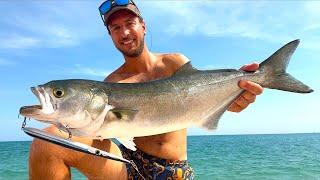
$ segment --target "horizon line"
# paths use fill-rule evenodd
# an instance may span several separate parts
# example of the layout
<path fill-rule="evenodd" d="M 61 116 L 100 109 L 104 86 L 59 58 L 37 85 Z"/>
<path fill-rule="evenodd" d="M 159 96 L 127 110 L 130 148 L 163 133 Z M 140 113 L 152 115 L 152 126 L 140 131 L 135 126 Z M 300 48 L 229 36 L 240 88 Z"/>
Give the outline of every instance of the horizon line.
<path fill-rule="evenodd" d="M 187 137 L 191 137 L 206 136 L 247 136 L 264 135 L 289 135 L 306 134 L 320 134 L 320 132 L 291 132 L 287 133 L 260 133 L 262 134 L 258 133 L 254 133 L 240 134 L 210 134 L 194 135 L 187 135 Z M 1 139 L 0 143 L 3 142 L 32 142 L 32 140 L 14 140 L 2 141 Z M 110 139 L 112 139 L 111 137 Z"/>

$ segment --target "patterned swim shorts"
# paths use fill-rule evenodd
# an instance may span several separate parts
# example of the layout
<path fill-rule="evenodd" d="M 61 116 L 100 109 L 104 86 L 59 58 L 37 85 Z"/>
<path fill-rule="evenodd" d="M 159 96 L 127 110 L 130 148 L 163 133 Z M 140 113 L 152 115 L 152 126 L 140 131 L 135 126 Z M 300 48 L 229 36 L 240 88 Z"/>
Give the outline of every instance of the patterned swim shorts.
<path fill-rule="evenodd" d="M 128 149 L 122 145 L 118 146 L 122 152 L 122 154 L 125 159 L 132 160 L 136 165 L 139 170 L 138 174 L 135 168 L 131 165 L 127 163 L 128 180 L 141 180 L 143 179 L 139 174 L 141 174 L 145 179 L 160 180 L 194 180 L 194 171 L 189 165 L 187 161 L 171 161 L 159 158 L 145 153 L 138 149 L 134 151 Z"/>

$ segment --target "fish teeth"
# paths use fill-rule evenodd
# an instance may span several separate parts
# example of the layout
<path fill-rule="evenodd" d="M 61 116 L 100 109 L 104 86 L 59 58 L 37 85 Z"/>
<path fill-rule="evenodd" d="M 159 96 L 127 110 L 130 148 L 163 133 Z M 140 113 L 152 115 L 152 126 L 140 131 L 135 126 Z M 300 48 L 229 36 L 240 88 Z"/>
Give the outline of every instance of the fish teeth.
<path fill-rule="evenodd" d="M 39 99 L 42 106 L 42 112 L 46 114 L 50 114 L 54 112 L 53 106 L 50 100 L 50 98 L 49 94 L 45 91 L 43 87 L 37 87 L 36 90 L 37 91 L 39 95 Z"/>
<path fill-rule="evenodd" d="M 44 89 L 43 87 L 42 89 L 44 93 L 45 99 L 46 104 L 45 102 L 46 106 L 46 113 L 50 114 L 54 112 L 53 106 L 50 100 L 50 96 L 49 95 Z"/>
<path fill-rule="evenodd" d="M 39 96 L 39 99 L 42 106 L 42 110 L 44 108 L 45 104 L 45 98 L 41 92 L 40 92 L 38 87 L 36 87 L 36 90 Z"/>

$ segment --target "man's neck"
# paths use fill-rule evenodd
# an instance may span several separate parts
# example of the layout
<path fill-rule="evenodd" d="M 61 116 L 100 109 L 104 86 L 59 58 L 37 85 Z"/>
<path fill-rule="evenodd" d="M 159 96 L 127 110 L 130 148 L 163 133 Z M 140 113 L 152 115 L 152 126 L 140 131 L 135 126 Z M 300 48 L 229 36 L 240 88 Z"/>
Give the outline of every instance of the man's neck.
<path fill-rule="evenodd" d="M 156 59 L 153 54 L 147 49 L 146 45 L 143 51 L 139 56 L 135 57 L 129 57 L 125 56 L 124 58 L 125 58 L 124 68 L 133 73 L 147 73 L 152 71 L 155 65 L 156 61 Z"/>

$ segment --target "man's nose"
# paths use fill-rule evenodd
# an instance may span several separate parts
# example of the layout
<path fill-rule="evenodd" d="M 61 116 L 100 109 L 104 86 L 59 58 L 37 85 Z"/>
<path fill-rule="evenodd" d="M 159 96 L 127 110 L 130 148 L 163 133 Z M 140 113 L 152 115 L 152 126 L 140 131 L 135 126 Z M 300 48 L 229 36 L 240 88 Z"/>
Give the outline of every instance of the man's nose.
<path fill-rule="evenodd" d="M 123 37 L 127 37 L 125 36 L 129 35 L 130 32 L 128 28 L 124 27 L 123 26 L 121 33 Z"/>

